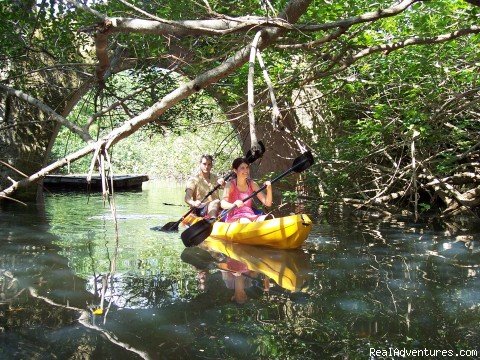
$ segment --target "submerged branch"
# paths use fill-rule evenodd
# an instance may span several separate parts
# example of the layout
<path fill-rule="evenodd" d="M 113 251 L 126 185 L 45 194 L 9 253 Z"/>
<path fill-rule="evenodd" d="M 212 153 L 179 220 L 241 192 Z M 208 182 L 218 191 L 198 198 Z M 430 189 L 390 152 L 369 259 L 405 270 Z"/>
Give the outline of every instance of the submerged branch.
<path fill-rule="evenodd" d="M 144 359 L 150 359 L 150 356 L 145 352 L 138 349 L 134 348 L 129 344 L 121 341 L 117 339 L 115 335 L 113 335 L 108 331 L 98 326 L 93 324 L 90 319 L 92 315 L 87 310 L 78 308 L 73 306 L 60 304 L 46 297 L 39 295 L 35 288 L 30 287 L 29 290 L 31 296 L 37 299 L 43 300 L 50 305 L 61 308 L 78 312 L 80 315 L 78 319 L 79 323 L 87 328 L 98 331 L 102 334 L 112 343 L 118 346 L 131 352 L 135 353 Z"/>

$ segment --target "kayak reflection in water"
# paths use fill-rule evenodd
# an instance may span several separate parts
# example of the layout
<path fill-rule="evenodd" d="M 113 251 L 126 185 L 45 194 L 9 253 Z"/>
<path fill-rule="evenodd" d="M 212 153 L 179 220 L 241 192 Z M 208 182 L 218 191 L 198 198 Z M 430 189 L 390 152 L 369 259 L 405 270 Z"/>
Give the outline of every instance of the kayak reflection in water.
<path fill-rule="evenodd" d="M 221 253 L 210 251 L 196 247 L 184 249 L 181 255 L 181 259 L 185 262 L 195 267 L 198 271 L 196 276 L 199 291 L 207 291 L 208 284 L 213 278 L 221 274 L 221 278 L 227 289 L 233 290 L 233 294 L 229 298 L 239 304 L 243 304 L 248 300 L 247 289 L 251 288 L 254 294 L 253 288 L 260 288 L 265 292 L 269 290 L 270 286 L 270 281 L 268 277 L 264 276 L 260 273 L 248 269 L 247 265 L 237 260 L 228 257 Z M 216 292 L 218 292 L 218 284 L 214 280 Z M 221 270 L 219 272 L 213 270 Z"/>
<path fill-rule="evenodd" d="M 246 223 L 254 221 L 261 221 L 265 219 L 265 216 L 260 216 L 255 213 L 252 207 L 252 199 L 250 199 L 245 202 L 242 201 L 260 189 L 259 188 L 258 184 L 249 178 L 250 174 L 250 168 L 247 159 L 243 158 L 236 158 L 232 164 L 232 168 L 236 175 L 236 179 L 229 181 L 226 185 L 221 203 L 221 208 L 228 210 L 234 208 L 232 211 L 228 212 L 225 222 L 239 222 Z M 266 195 L 262 192 L 257 193 L 257 198 L 261 201 L 264 206 L 270 207 L 272 204 L 272 187 L 270 181 L 265 182 L 266 188 Z"/>

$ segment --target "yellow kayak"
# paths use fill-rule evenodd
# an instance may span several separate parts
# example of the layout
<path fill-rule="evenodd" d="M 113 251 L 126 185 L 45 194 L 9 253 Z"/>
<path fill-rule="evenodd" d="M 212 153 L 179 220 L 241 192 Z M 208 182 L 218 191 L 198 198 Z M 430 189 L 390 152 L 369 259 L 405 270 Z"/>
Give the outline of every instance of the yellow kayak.
<path fill-rule="evenodd" d="M 263 248 L 255 246 L 234 243 L 209 237 L 201 245 L 205 250 L 221 253 L 228 257 L 238 261 L 246 265 L 249 270 L 263 274 L 285 289 L 295 292 L 303 291 L 303 288 L 310 274 L 310 263 L 307 255 L 300 250 L 283 250 Z"/>
<path fill-rule="evenodd" d="M 301 246 L 308 236 L 312 227 L 312 222 L 306 214 L 300 214 L 298 215 L 293 215 L 256 222 L 246 223 L 240 223 L 236 222 L 232 223 L 219 222 L 215 222 L 210 236 L 216 238 L 226 240 L 237 243 L 252 245 L 260 245 L 267 246 L 279 249 L 294 249 Z"/>

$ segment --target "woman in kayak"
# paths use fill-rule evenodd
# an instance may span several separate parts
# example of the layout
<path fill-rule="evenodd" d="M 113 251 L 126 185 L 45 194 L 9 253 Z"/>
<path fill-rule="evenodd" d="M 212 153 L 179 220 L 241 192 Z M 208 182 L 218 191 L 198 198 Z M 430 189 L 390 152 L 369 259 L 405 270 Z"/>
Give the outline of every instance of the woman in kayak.
<path fill-rule="evenodd" d="M 260 188 L 258 184 L 249 178 L 250 172 L 249 164 L 245 158 L 236 158 L 232 164 L 232 168 L 236 175 L 236 179 L 230 181 L 226 185 L 221 203 L 222 208 L 228 210 L 236 206 L 236 208 L 228 213 L 225 222 L 240 222 L 244 223 L 263 220 L 265 216 L 260 216 L 254 213 L 252 206 L 252 199 L 250 199 L 245 202 L 242 201 Z M 263 204 L 263 205 L 268 207 L 272 205 L 272 189 L 270 181 L 265 182 L 266 188 L 266 195 L 262 192 L 257 193 L 257 197 Z"/>

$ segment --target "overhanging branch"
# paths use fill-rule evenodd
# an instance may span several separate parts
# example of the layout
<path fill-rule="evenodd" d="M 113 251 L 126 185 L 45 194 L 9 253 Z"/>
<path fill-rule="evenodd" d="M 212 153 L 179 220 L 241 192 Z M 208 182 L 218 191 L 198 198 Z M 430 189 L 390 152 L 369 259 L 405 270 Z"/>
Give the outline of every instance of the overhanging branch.
<path fill-rule="evenodd" d="M 362 50 L 353 55 L 342 57 L 338 56 L 333 63 L 340 66 L 334 67 L 331 63 L 328 70 L 320 72 L 303 80 L 302 85 L 309 83 L 315 80 L 339 73 L 346 69 L 362 58 L 369 56 L 373 54 L 382 52 L 388 54 L 393 51 L 399 50 L 409 46 L 413 46 L 433 44 L 437 44 L 453 40 L 460 37 L 480 33 L 480 26 L 474 25 L 470 27 L 462 29 L 446 34 L 439 35 L 435 37 L 413 37 L 400 42 L 389 44 L 385 44 L 369 47 Z"/>
<path fill-rule="evenodd" d="M 88 143 L 93 140 L 90 135 L 77 125 L 69 121 L 59 114 L 54 111 L 54 110 L 44 103 L 33 97 L 27 94 L 22 91 L 14 89 L 0 83 L 0 88 L 7 93 L 14 96 L 35 106 L 52 117 L 52 119 L 63 125 L 79 136 L 83 140 Z"/>

